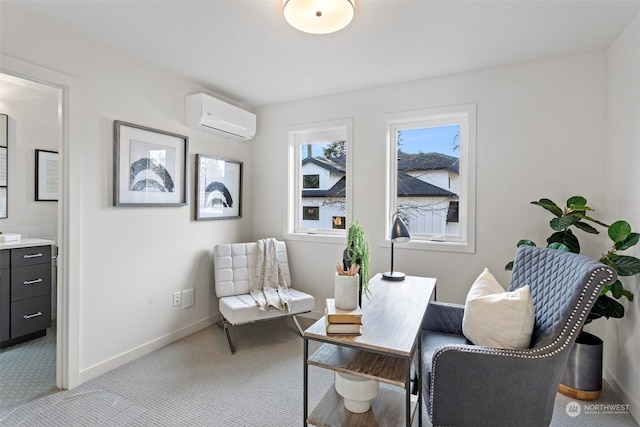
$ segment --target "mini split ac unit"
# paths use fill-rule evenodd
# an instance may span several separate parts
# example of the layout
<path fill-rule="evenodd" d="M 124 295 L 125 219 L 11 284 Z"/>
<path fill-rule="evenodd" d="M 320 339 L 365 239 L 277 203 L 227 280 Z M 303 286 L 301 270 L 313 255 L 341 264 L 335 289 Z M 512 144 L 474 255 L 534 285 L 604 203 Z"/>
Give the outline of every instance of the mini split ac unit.
<path fill-rule="evenodd" d="M 230 104 L 210 96 L 203 93 L 190 95 L 185 97 L 185 124 L 190 127 L 206 132 L 219 134 L 229 138 L 241 140 L 250 140 L 254 137 L 256 130 L 256 115 Z"/>

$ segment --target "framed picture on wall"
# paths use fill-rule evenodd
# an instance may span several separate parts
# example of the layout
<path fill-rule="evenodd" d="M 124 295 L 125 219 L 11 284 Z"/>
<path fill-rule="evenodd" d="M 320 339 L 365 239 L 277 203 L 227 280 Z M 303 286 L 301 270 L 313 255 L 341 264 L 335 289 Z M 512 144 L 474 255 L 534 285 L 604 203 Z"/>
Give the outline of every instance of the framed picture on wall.
<path fill-rule="evenodd" d="M 55 151 L 42 150 L 36 149 L 35 152 L 35 201 L 58 201 L 59 193 L 59 154 Z"/>
<path fill-rule="evenodd" d="M 7 164 L 8 160 L 7 153 L 7 146 L 0 146 L 0 187 L 7 187 Z"/>
<path fill-rule="evenodd" d="M 0 219 L 3 219 L 8 218 L 8 214 L 7 199 L 8 201 L 7 192 L 7 188 L 5 187 L 0 187 Z"/>
<path fill-rule="evenodd" d="M 121 121 L 114 121 L 114 167 L 113 200 L 114 206 L 183 206 L 187 204 L 188 172 L 188 137 L 169 132 L 154 129 Z"/>
<path fill-rule="evenodd" d="M 0 219 L 7 218 L 8 216 L 8 154 L 8 115 L 4 114 L 0 114 Z"/>
<path fill-rule="evenodd" d="M 238 218 L 242 218 L 242 171 L 243 163 L 238 161 L 222 159 L 205 155 L 196 154 L 196 203 L 195 220 L 208 220 Z"/>

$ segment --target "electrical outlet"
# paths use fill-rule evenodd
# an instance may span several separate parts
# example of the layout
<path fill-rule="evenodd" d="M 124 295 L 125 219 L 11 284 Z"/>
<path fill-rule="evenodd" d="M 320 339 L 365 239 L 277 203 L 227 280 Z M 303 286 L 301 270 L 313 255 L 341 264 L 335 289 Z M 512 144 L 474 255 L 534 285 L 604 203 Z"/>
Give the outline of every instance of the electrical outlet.
<path fill-rule="evenodd" d="M 173 293 L 173 305 L 174 307 L 179 306 L 181 305 L 182 299 L 182 295 L 181 291 L 178 291 Z"/>

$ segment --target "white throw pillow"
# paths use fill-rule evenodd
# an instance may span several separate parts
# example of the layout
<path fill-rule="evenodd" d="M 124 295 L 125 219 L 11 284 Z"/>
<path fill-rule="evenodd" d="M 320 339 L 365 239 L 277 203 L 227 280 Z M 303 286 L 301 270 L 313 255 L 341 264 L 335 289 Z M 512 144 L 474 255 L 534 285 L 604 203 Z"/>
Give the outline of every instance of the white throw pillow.
<path fill-rule="evenodd" d="M 535 310 L 528 285 L 511 292 L 506 292 L 486 267 L 482 274 L 476 279 L 467 296 L 462 326 L 465 337 L 475 345 L 509 349 L 523 349 L 529 347 L 535 319 Z"/>

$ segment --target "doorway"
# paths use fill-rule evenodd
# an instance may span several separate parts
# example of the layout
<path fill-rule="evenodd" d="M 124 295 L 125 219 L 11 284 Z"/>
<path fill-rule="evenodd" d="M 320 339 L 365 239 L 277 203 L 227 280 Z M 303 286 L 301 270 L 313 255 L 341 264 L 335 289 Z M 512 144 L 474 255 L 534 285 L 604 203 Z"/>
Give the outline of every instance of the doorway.
<path fill-rule="evenodd" d="M 62 91 L 62 105 L 60 111 L 62 134 L 59 155 L 61 165 L 59 187 L 57 236 L 57 309 L 56 330 L 57 334 L 56 359 L 56 387 L 63 389 L 72 389 L 80 384 L 80 354 L 79 334 L 80 299 L 81 253 L 80 224 L 81 202 L 81 149 L 82 133 L 81 120 L 82 100 L 80 79 L 5 55 L 0 54 L 0 73 L 6 74 L 58 88 Z"/>
<path fill-rule="evenodd" d="M 0 230 L 6 233 L 16 233 L 25 238 L 43 239 L 55 242 L 53 254 L 58 244 L 58 200 L 42 200 L 36 192 L 35 180 L 38 154 L 45 153 L 55 160 L 61 147 L 63 139 L 62 119 L 63 105 L 63 92 L 62 88 L 0 72 L 0 112 L 8 116 L 7 183 L 6 218 L 0 219 Z M 8 409 L 56 389 L 57 307 L 58 285 L 56 260 L 54 255 L 52 271 L 51 296 L 52 327 L 48 328 L 46 336 L 5 348 L 0 351 L 2 386 L 0 393 L 1 402 L 0 409 Z"/>

